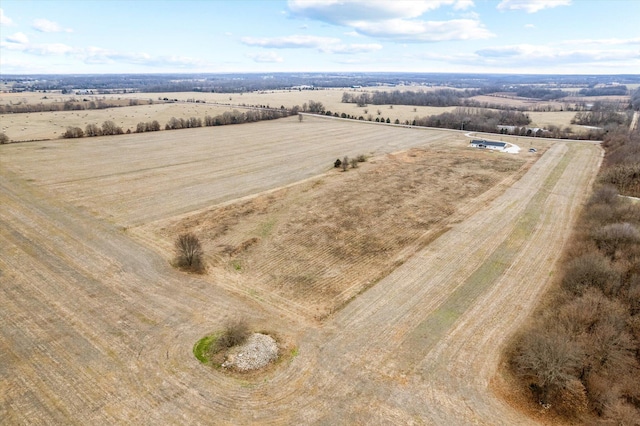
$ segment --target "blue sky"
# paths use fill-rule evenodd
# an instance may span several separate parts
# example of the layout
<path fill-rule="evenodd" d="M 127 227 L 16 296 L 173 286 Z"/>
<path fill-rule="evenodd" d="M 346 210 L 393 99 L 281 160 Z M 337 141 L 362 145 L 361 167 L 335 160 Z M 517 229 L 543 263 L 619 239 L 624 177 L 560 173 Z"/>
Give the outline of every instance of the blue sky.
<path fill-rule="evenodd" d="M 95 0 L 55 1 L 1 0 L 0 5 L 0 74 L 72 73 L 255 72 L 425 72 L 607 74 L 640 74 L 640 0 L 507 0 L 485 1 L 474 0 L 384 1 L 350 0 L 229 1 Z"/>

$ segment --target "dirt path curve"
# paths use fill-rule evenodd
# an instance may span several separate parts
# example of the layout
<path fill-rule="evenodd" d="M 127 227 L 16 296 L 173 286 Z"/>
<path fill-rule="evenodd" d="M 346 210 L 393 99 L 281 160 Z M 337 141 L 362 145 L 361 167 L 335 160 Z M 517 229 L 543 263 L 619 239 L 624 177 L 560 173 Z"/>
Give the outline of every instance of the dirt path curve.
<path fill-rule="evenodd" d="M 3 170 L 0 182 L 0 402 L 0 419 L 7 424 L 496 424 L 522 424 L 530 422 L 491 394 L 487 386 L 494 374 L 504 339 L 531 310 L 547 282 L 601 160 L 601 148 L 592 144 L 557 144 L 547 151 L 522 179 L 466 220 L 459 223 L 320 327 L 293 321 L 267 306 L 239 299 L 203 281 L 174 271 L 157 255 L 120 230 L 25 183 L 20 176 Z M 231 313 L 239 312 L 257 323 L 267 323 L 276 330 L 288 330 L 299 345 L 299 354 L 258 380 L 232 378 L 201 366 L 190 351 L 194 342 Z"/>

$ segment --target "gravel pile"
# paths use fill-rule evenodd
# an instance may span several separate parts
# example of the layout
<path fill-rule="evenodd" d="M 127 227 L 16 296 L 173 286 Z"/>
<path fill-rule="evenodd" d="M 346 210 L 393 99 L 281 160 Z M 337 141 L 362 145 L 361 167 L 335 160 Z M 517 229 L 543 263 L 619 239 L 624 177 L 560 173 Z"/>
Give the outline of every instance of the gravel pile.
<path fill-rule="evenodd" d="M 259 369 L 265 366 L 276 359 L 278 354 L 278 347 L 276 341 L 270 336 L 258 333 L 254 333 L 249 337 L 245 343 L 231 349 L 228 354 L 226 360 L 221 366 L 225 368 L 233 368 L 242 371 L 247 371 Z"/>

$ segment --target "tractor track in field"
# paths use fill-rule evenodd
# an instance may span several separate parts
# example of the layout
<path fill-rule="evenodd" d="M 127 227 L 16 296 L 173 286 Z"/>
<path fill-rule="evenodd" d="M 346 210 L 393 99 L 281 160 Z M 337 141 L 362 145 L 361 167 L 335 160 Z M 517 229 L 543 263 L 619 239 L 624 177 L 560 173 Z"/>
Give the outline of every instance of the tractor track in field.
<path fill-rule="evenodd" d="M 57 196 L 58 192 L 27 182 L 21 171 L 0 170 L 0 418 L 6 424 L 495 424 L 535 424 L 493 394 L 489 385 L 497 370 L 500 352 L 508 336 L 525 319 L 551 281 L 550 277 L 600 164 L 602 151 L 597 145 L 554 143 L 520 180 L 486 203 L 478 203 L 446 232 L 320 325 L 279 312 L 276 307 L 231 293 L 202 279 L 177 272 L 143 241 L 134 239 L 118 225 L 102 219 Z M 191 353 L 192 344 L 231 314 L 238 313 L 283 335 L 297 346 L 297 356 L 289 356 L 258 378 L 230 376 L 202 366 Z M 128 212 L 112 208 L 113 214 L 130 222 L 138 221 L 140 210 Z"/>

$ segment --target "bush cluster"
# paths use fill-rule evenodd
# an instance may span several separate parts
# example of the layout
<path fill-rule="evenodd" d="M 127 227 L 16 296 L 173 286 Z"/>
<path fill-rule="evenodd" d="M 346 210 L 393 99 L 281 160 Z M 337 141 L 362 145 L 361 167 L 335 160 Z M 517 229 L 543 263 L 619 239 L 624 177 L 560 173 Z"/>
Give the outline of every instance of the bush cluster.
<path fill-rule="evenodd" d="M 618 195 L 617 188 L 604 184 L 596 189 L 585 208 L 579 221 L 573 243 L 567 254 L 559 287 L 550 300 L 534 316 L 535 320 L 514 339 L 509 355 L 511 369 L 531 391 L 535 399 L 560 414 L 590 423 L 605 421 L 614 424 L 638 424 L 640 412 L 640 205 Z M 605 166 L 604 176 L 609 172 Z"/>

